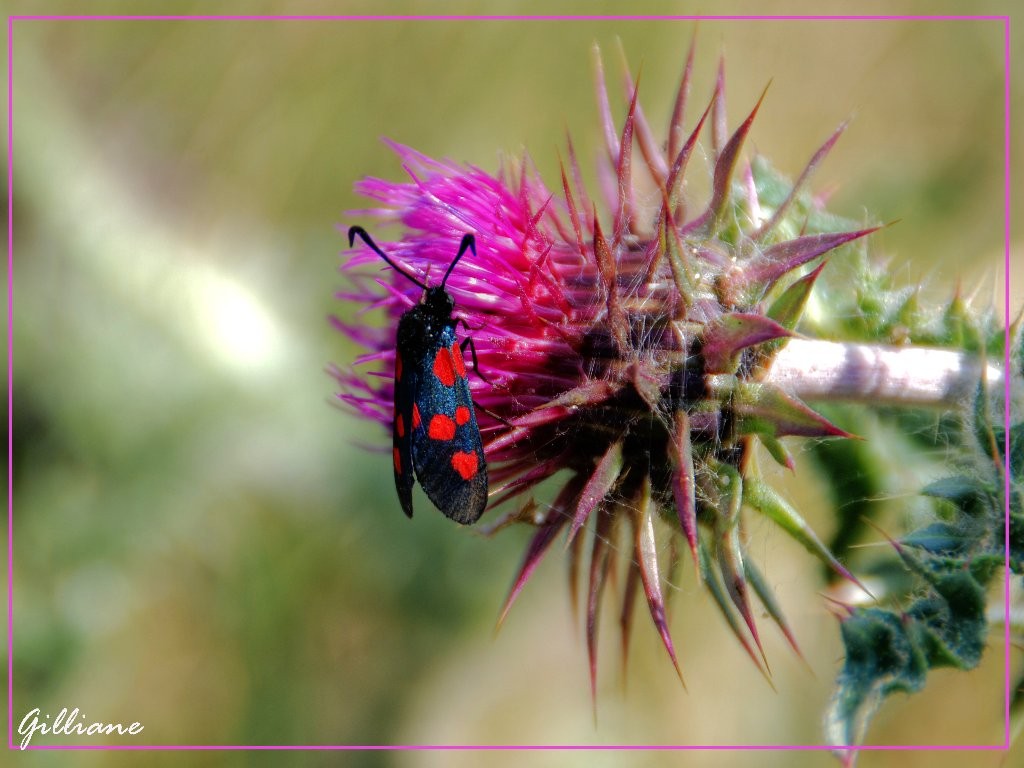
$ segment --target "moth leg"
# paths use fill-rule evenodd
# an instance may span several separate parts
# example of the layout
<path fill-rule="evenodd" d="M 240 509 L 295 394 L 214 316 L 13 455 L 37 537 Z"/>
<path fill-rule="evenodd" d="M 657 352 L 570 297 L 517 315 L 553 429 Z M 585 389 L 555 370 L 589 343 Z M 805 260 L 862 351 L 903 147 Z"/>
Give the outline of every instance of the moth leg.
<path fill-rule="evenodd" d="M 472 360 L 473 368 L 479 378 L 488 384 L 492 384 L 491 380 L 486 377 L 479 371 L 477 354 L 474 341 L 471 337 L 467 337 L 460 343 L 460 350 L 464 355 L 467 347 L 471 350 L 470 351 Z"/>

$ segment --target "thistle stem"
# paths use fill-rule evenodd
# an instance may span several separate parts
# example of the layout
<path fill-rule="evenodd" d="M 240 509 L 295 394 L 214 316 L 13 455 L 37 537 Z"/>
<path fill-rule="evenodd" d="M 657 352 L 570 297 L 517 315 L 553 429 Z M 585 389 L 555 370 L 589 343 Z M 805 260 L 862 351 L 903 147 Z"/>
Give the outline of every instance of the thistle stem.
<path fill-rule="evenodd" d="M 971 396 L 983 374 L 990 388 L 1002 382 L 1002 370 L 972 355 L 944 349 L 913 347 L 898 347 L 799 339 L 791 339 L 775 358 L 765 380 L 805 400 L 840 400 L 881 404 L 943 407 L 953 405 Z"/>

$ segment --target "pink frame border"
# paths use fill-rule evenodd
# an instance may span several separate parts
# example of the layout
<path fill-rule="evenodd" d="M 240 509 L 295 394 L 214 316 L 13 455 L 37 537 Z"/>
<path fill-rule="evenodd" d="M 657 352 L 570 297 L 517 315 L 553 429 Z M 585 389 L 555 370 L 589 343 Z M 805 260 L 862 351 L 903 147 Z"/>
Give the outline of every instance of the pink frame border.
<path fill-rule="evenodd" d="M 8 748 L 16 751 L 13 704 L 14 541 L 13 536 L 13 310 L 14 302 L 13 271 L 13 210 L 14 190 L 13 123 L 14 105 L 13 72 L 14 23 L 34 21 L 177 21 L 512 21 L 636 21 L 640 20 L 693 21 L 989 21 L 1002 22 L 1004 40 L 1004 232 L 1006 340 L 1004 370 L 1009 370 L 1010 274 L 1011 231 L 1010 107 L 1011 43 L 1009 15 L 623 15 L 452 15 L 20 15 L 7 17 L 7 118 L 8 263 L 7 314 L 8 424 L 7 659 Z M 613 750 L 678 751 L 699 750 L 741 751 L 766 750 L 828 751 L 847 748 L 824 744 L 798 745 L 488 745 L 420 745 L 29 745 L 28 750 L 109 750 L 113 751 L 192 750 L 226 751 L 231 750 L 450 750 L 454 751 L 525 750 Z M 1010 629 L 1008 620 L 1004 625 L 1004 743 L 992 745 L 868 745 L 853 747 L 850 751 L 1008 751 L 1011 745 L 1010 714 L 1011 692 L 1010 661 Z M 1005 548 L 1009 552 L 1009 458 L 1010 376 L 1004 377 L 1006 435 L 1004 496 L 1006 503 Z M 1008 559 L 1004 566 L 1004 608 L 1007 618 L 1010 612 L 1010 572 Z"/>

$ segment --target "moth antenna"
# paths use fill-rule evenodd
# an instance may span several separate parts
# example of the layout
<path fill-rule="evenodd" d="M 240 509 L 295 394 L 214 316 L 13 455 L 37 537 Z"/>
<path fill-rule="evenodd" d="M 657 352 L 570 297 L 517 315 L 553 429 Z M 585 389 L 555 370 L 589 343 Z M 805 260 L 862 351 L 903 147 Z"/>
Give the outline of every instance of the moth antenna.
<path fill-rule="evenodd" d="M 352 226 L 348 232 L 348 239 L 351 248 L 354 244 L 354 241 L 357 236 L 388 264 L 396 271 L 404 276 L 423 290 L 427 290 L 427 286 L 416 278 L 404 270 L 383 252 L 372 239 L 365 229 L 359 226 Z M 455 261 L 462 255 L 461 249 Z M 463 243 L 463 251 L 465 244 L 465 237 Z"/>
<path fill-rule="evenodd" d="M 456 265 L 468 249 L 472 251 L 475 258 L 476 254 L 475 238 L 473 234 L 466 234 L 462 239 L 457 254 L 449 266 L 441 282 L 440 286 L 444 288 L 447 280 Z"/>

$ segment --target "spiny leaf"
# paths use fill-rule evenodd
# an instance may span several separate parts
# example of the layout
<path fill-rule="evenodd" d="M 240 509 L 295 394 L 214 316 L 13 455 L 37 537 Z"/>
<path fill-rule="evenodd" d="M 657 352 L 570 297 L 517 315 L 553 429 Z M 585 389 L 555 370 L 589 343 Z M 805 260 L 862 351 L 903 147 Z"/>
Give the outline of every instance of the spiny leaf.
<path fill-rule="evenodd" d="M 739 533 L 739 519 L 743 496 L 743 478 L 737 470 L 728 465 L 716 462 L 715 469 L 718 475 L 719 495 L 714 523 L 715 555 L 726 591 L 745 623 L 767 669 L 768 665 L 751 607 L 743 565 L 744 559 Z"/>
<path fill-rule="evenodd" d="M 800 320 L 811 292 L 816 281 L 827 263 L 823 262 L 811 272 L 793 283 L 773 302 L 767 312 L 768 317 L 772 318 L 785 328 L 793 330 Z M 781 346 L 781 341 L 777 346 Z"/>
<path fill-rule="evenodd" d="M 881 227 L 873 227 L 854 231 L 820 234 L 805 235 L 770 246 L 748 262 L 736 279 L 738 285 L 737 292 L 745 292 L 752 300 L 756 300 L 781 277 L 794 269 L 839 246 L 877 231 Z"/>
<path fill-rule="evenodd" d="M 829 743 L 838 746 L 852 746 L 862 742 L 871 717 L 887 696 L 897 691 L 914 692 L 923 688 L 927 669 L 925 657 L 914 645 L 901 617 L 889 611 L 870 608 L 856 611 L 841 622 L 840 629 L 846 651 L 846 659 L 826 719 L 826 736 Z"/>
<path fill-rule="evenodd" d="M 803 170 L 784 201 L 778 206 L 770 219 L 763 224 L 753 236 L 753 239 L 760 241 L 776 227 L 812 173 L 828 154 L 848 125 L 848 121 L 844 121 L 833 133 L 829 138 L 814 154 Z"/>
<path fill-rule="evenodd" d="M 758 478 L 748 477 L 743 486 L 743 499 L 744 503 L 773 521 L 795 540 L 842 577 L 859 586 L 867 593 L 866 588 L 838 561 L 794 508 L 768 484 Z"/>
<path fill-rule="evenodd" d="M 675 155 L 679 147 L 681 137 L 684 131 L 683 125 L 689 91 L 696 44 L 696 29 L 691 40 L 675 100 L 669 126 L 668 155 L 671 157 Z"/>
<path fill-rule="evenodd" d="M 776 437 L 788 436 L 825 437 L 852 437 L 854 436 L 836 426 L 795 397 L 773 385 L 761 382 L 737 381 L 733 406 L 741 420 L 738 430 L 742 434 L 766 434 Z"/>
<path fill-rule="evenodd" d="M 608 312 L 608 326 L 620 352 L 625 352 L 628 347 L 628 338 L 629 326 L 625 311 L 619 299 L 617 271 L 616 262 L 612 251 L 601 230 L 595 211 L 594 230 L 594 254 L 605 295 L 605 299 Z"/>
<path fill-rule="evenodd" d="M 608 570 L 609 562 L 610 539 L 616 517 L 606 511 L 602 511 L 598 516 L 593 539 L 588 584 L 586 622 L 586 632 L 592 699 L 596 717 L 597 637 L 597 632 L 600 604 Z"/>
<path fill-rule="evenodd" d="M 676 656 L 667 624 L 664 599 L 662 594 L 655 541 L 650 490 L 650 480 L 648 475 L 645 479 L 636 527 L 634 547 L 640 575 L 652 619 L 680 679 L 685 688 L 685 683 Z"/>
<path fill-rule="evenodd" d="M 727 207 L 734 172 L 741 148 L 766 93 L 767 87 L 751 112 L 725 145 L 717 157 L 712 186 L 712 197 L 705 212 L 684 227 L 684 233 L 699 229 L 709 235 L 714 232 Z M 714 113 L 718 111 L 719 99 L 716 99 Z M 714 119 L 713 124 L 717 130 L 718 121 Z"/>
<path fill-rule="evenodd" d="M 670 454 L 673 462 L 672 489 L 679 521 L 693 556 L 694 563 L 698 564 L 697 547 L 697 526 L 694 464 L 689 421 L 689 417 L 685 410 L 679 409 L 674 416 L 674 432 L 670 446 Z"/>
<path fill-rule="evenodd" d="M 608 98 L 602 59 L 599 46 L 595 44 L 592 48 L 592 61 L 594 69 L 595 87 L 602 126 L 609 159 L 613 163 L 617 162 L 619 155 L 618 137 L 616 132 Z"/>
<path fill-rule="evenodd" d="M 794 335 L 792 332 L 772 319 L 759 314 L 734 312 L 723 315 L 707 327 L 704 336 L 701 351 L 706 373 L 734 373 L 739 363 L 739 353 L 742 349 L 771 340 Z"/>
<path fill-rule="evenodd" d="M 711 557 L 708 547 L 702 539 L 698 546 L 698 563 L 702 582 L 708 590 L 733 633 L 755 665 L 769 683 L 774 688 L 769 674 L 763 665 L 762 661 L 750 643 L 741 623 L 737 617 L 731 601 L 727 595 L 719 572 L 711 566 Z"/>
<path fill-rule="evenodd" d="M 745 576 L 771 618 L 778 626 L 797 655 L 803 660 L 803 655 L 798 645 L 795 637 L 770 587 L 762 574 L 749 558 L 745 558 L 743 563 Z"/>
<path fill-rule="evenodd" d="M 578 475 L 569 481 L 559 494 L 529 544 L 519 571 L 499 616 L 497 627 L 501 626 L 514 602 L 558 533 L 569 519 L 567 512 L 568 507 L 576 497 L 583 485 L 583 477 Z"/>
<path fill-rule="evenodd" d="M 791 471 L 795 471 L 795 461 L 793 457 L 782 441 L 772 435 L 762 434 L 758 434 L 757 438 L 776 462 L 785 467 Z"/>
<path fill-rule="evenodd" d="M 582 526 L 615 484 L 623 467 L 623 444 L 622 440 L 616 440 L 608 449 L 598 463 L 593 473 L 580 493 L 569 534 L 569 541 L 573 540 Z"/>

